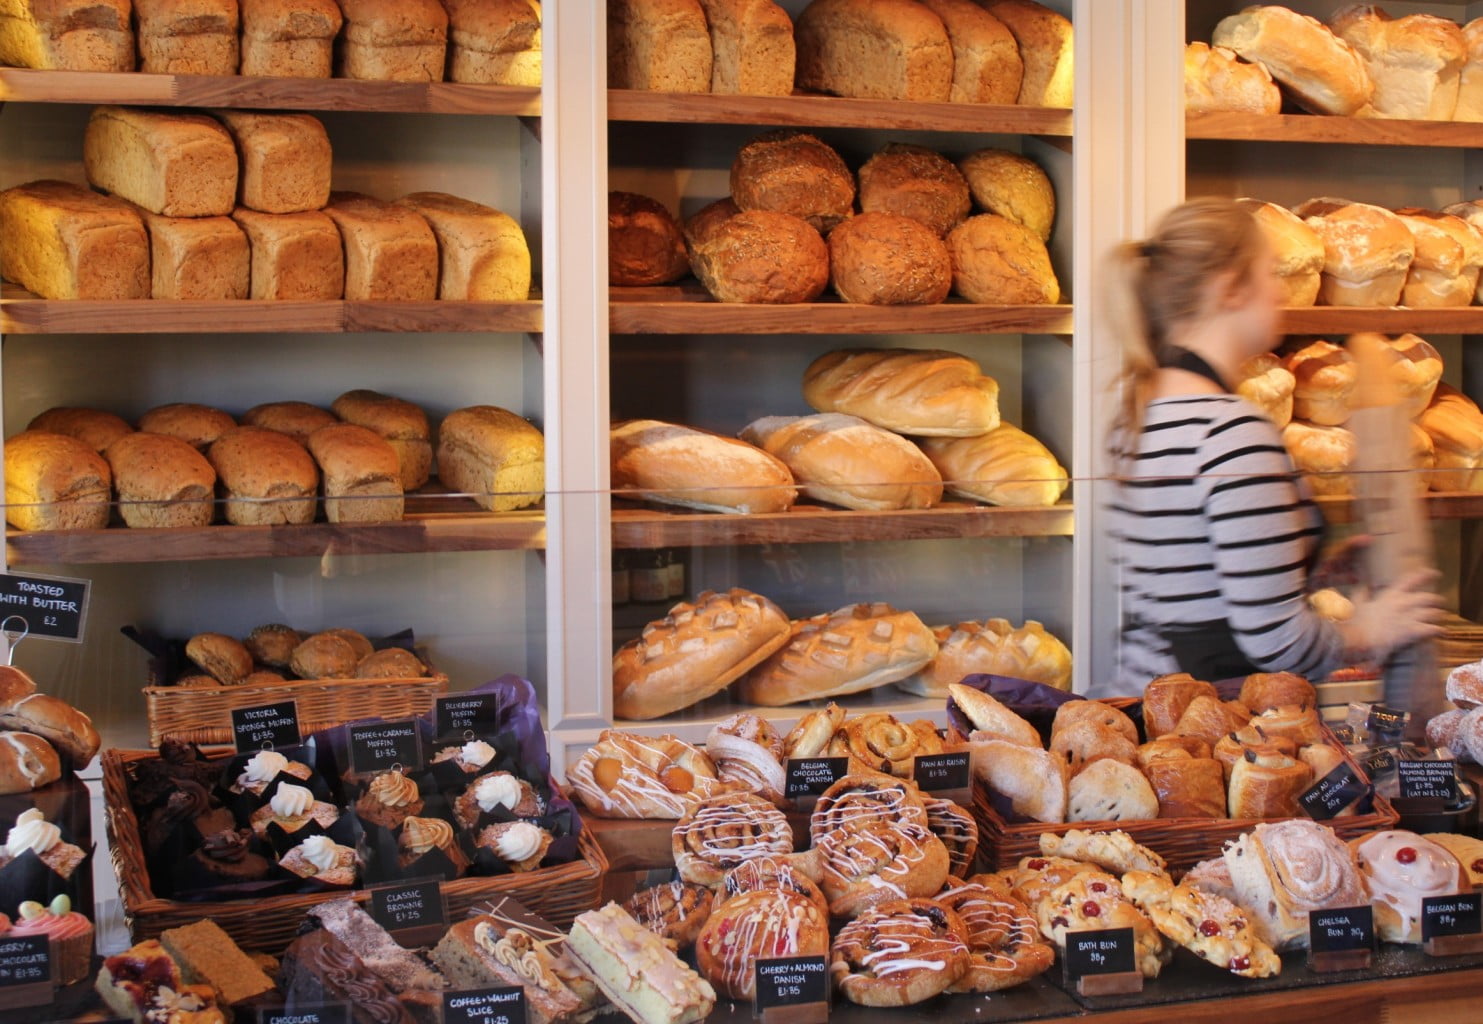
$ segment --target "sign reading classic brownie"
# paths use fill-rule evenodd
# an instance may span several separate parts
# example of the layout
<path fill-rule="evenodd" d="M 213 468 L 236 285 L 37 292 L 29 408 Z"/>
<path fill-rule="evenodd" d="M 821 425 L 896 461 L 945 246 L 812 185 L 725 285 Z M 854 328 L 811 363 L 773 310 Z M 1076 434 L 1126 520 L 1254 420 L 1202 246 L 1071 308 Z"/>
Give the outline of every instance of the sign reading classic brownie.
<path fill-rule="evenodd" d="M 399 766 L 409 771 L 419 770 L 422 766 L 421 742 L 416 719 L 355 725 L 349 726 L 350 759 L 353 773 L 360 775 L 374 774 Z"/>
<path fill-rule="evenodd" d="M 426 930 L 440 935 L 448 926 L 446 906 L 440 883 L 435 879 L 374 888 L 370 895 L 370 913 L 373 919 L 389 932 L 398 935 Z"/>
<path fill-rule="evenodd" d="M 436 738 L 440 741 L 475 738 L 486 738 L 497 733 L 501 704 L 499 694 L 465 694 L 435 698 L 435 720 Z"/>
<path fill-rule="evenodd" d="M 289 700 L 255 707 L 235 709 L 231 711 L 233 733 L 236 749 L 240 753 L 293 746 L 301 742 L 301 738 L 296 701 Z"/>

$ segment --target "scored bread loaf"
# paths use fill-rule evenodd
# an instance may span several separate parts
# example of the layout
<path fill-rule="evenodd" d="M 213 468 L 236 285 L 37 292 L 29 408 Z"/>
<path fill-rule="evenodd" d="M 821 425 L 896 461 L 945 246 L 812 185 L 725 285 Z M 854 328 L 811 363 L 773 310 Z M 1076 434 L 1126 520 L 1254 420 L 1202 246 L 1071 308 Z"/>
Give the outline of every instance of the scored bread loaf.
<path fill-rule="evenodd" d="M 236 75 L 239 64 L 239 10 L 237 0 L 132 0 L 139 55 L 139 70 L 148 73 L 191 75 Z"/>
<path fill-rule="evenodd" d="M 842 349 L 821 355 L 805 370 L 802 394 L 811 407 L 821 412 L 838 412 L 858 416 L 885 429 L 913 436 L 978 436 L 999 425 L 998 382 L 984 375 L 977 363 L 963 355 L 937 350 L 875 349 Z"/>
<path fill-rule="evenodd" d="M 993 213 L 984 213 L 969 218 L 950 231 L 946 240 L 952 262 L 953 288 L 959 295 L 971 302 L 990 304 L 1055 304 L 1061 299 L 1060 287 L 1045 244 L 1033 229 Z"/>
<path fill-rule="evenodd" d="M 534 0 L 442 0 L 449 18 L 448 39 L 449 44 L 448 77 L 453 82 L 520 86 L 537 86 L 541 85 L 542 61 L 541 9 Z"/>
<path fill-rule="evenodd" d="M 186 217 L 228 215 L 235 205 L 238 180 L 237 152 L 230 136 L 220 123 L 206 115 L 158 112 L 136 108 L 103 106 L 93 109 L 84 134 L 83 155 L 88 182 L 160 215 Z"/>
<path fill-rule="evenodd" d="M 1432 489 L 1442 491 L 1483 491 L 1483 427 L 1483 413 L 1467 396 L 1445 384 L 1439 384 L 1431 403 L 1418 419 L 1418 424 L 1430 437 L 1434 445 L 1435 469 L 1430 475 Z"/>
<path fill-rule="evenodd" d="M 128 0 L 74 0 L 58 3 L 53 0 L 12 0 L 0 8 L 0 65 L 50 70 L 122 72 L 135 69 L 134 36 L 130 26 L 131 6 Z"/>
<path fill-rule="evenodd" d="M 848 97 L 944 102 L 950 99 L 953 81 L 953 52 L 947 31 L 938 15 L 914 0 L 814 0 L 801 13 L 795 26 L 798 87 Z"/>
<path fill-rule="evenodd" d="M 240 73 L 245 76 L 329 78 L 333 69 L 333 45 L 344 20 L 336 0 L 239 0 L 241 27 Z"/>
<path fill-rule="evenodd" d="M 871 157 L 858 171 L 860 209 L 863 213 L 882 212 L 912 217 L 942 237 L 965 217 L 971 209 L 971 197 L 968 183 L 957 167 L 940 154 L 919 146 L 891 143 Z"/>
<path fill-rule="evenodd" d="M 149 236 L 151 261 L 151 297 L 157 299 L 234 300 L 248 299 L 250 282 L 250 250 L 247 237 L 237 223 L 228 217 L 164 217 L 139 208 Z"/>
<path fill-rule="evenodd" d="M 805 495 L 846 508 L 873 511 L 910 508 L 930 508 L 940 500 L 943 488 L 937 470 L 918 448 L 898 435 L 879 428 L 857 417 L 830 412 L 800 417 L 780 416 L 758 419 L 741 430 L 740 438 L 779 458 L 786 465 Z"/>
<path fill-rule="evenodd" d="M 1457 104 L 1461 71 L 1467 57 L 1467 45 L 1460 27 L 1448 18 L 1419 14 L 1395 19 L 1373 4 L 1352 4 L 1338 11 L 1328 23 L 1333 32 L 1352 46 L 1363 62 L 1373 87 L 1369 105 L 1358 113 L 1362 116 L 1414 119 L 1451 120 Z"/>
<path fill-rule="evenodd" d="M 1343 348 L 1325 340 L 1319 339 L 1287 354 L 1286 367 L 1295 379 L 1293 398 L 1293 416 L 1322 425 L 1337 425 L 1346 422 L 1351 414 L 1350 399 L 1358 380 L 1358 369 L 1352 356 Z"/>
<path fill-rule="evenodd" d="M 1477 18 L 1465 24 L 1462 28 L 1467 53 L 1459 78 L 1459 94 L 1453 116 L 1454 120 L 1470 122 L 1483 121 L 1483 18 Z"/>
<path fill-rule="evenodd" d="M 250 298 L 261 300 L 333 300 L 343 297 L 345 286 L 345 258 L 340 233 L 333 220 L 323 212 L 315 211 L 287 214 L 267 214 L 239 207 L 231 214 L 246 234 L 250 250 Z"/>
<path fill-rule="evenodd" d="M 712 296 L 722 302 L 781 304 L 809 302 L 818 297 L 828 284 L 830 271 L 829 250 L 819 232 L 806 221 L 790 214 L 758 209 L 716 218 L 703 234 L 695 234 L 691 249 L 691 263 L 696 276 Z"/>
<path fill-rule="evenodd" d="M 439 256 L 436 238 L 426 219 L 412 209 L 388 203 L 355 192 L 334 192 L 324 211 L 334 222 L 342 238 L 345 257 L 345 298 L 349 300 L 394 301 L 427 301 L 437 297 Z"/>
<path fill-rule="evenodd" d="M 139 431 L 166 435 L 178 438 L 201 450 L 206 449 L 220 437 L 237 426 L 235 420 L 227 413 L 209 406 L 193 403 L 172 403 L 150 409 L 141 416 L 137 424 Z"/>
<path fill-rule="evenodd" d="M 837 697 L 878 687 L 903 679 L 921 670 L 937 654 L 937 643 L 931 630 L 914 614 L 883 603 L 861 603 L 795 622 L 786 643 L 736 684 L 736 696 L 744 702 L 766 706 L 780 706 L 807 700 Z"/>
<path fill-rule="evenodd" d="M 309 436 L 308 447 L 322 475 L 326 518 L 332 523 L 349 522 L 379 522 L 400 520 L 403 514 L 404 500 L 398 456 L 391 444 L 372 430 L 348 422 L 321 427 Z"/>
<path fill-rule="evenodd" d="M 1399 301 L 1416 248 L 1414 239 L 1404 223 L 1392 213 L 1376 206 L 1334 198 L 1309 199 L 1293 209 L 1312 228 L 1324 244 L 1325 262 L 1320 283 L 1319 304 L 1339 306 L 1390 306 Z"/>
<path fill-rule="evenodd" d="M 846 220 L 829 234 L 830 275 L 837 295 L 846 302 L 879 305 L 934 304 L 945 300 L 952 284 L 952 266 L 946 246 L 935 231 L 913 218 L 886 212 L 869 212 Z"/>
<path fill-rule="evenodd" d="M 213 500 L 216 473 L 201 452 L 185 441 L 165 435 L 136 432 L 120 438 L 103 452 L 110 467 L 123 521 L 129 527 L 180 527 L 209 525 L 214 515 Z"/>
<path fill-rule="evenodd" d="M 705 12 L 699 0 L 610 0 L 607 4 L 607 75 L 609 88 L 677 92 L 709 92 L 713 75 L 713 50 Z"/>
<path fill-rule="evenodd" d="M 716 693 L 788 642 L 791 624 L 781 609 L 767 598 L 737 587 L 725 593 L 705 591 L 693 601 L 676 604 L 663 619 L 648 624 L 640 635 L 619 648 L 613 659 L 614 716 L 619 718 L 652 719 L 689 706 Z"/>
<path fill-rule="evenodd" d="M 133 432 L 134 428 L 120 416 L 110 412 L 89 408 L 67 407 L 54 407 L 39 414 L 31 420 L 26 429 L 70 436 L 82 441 L 100 453 L 120 437 Z"/>
<path fill-rule="evenodd" d="M 792 23 L 786 12 L 772 0 L 700 0 L 707 20 L 713 57 L 710 92 L 720 94 L 766 95 L 786 96 L 792 93 L 795 75 L 796 55 Z"/>
<path fill-rule="evenodd" d="M 769 210 L 801 217 L 821 232 L 827 232 L 851 215 L 855 196 L 855 179 L 837 152 L 814 135 L 790 129 L 781 129 L 753 138 L 739 150 L 730 170 L 731 196 L 741 210 Z"/>
<path fill-rule="evenodd" d="M 1483 262 L 1483 233 L 1469 221 L 1451 214 L 1412 207 L 1404 207 L 1394 211 L 1411 232 L 1416 246 L 1416 255 L 1409 269 L 1401 303 L 1409 307 L 1467 306 L 1473 302 Z"/>
<path fill-rule="evenodd" d="M 345 20 L 337 57 L 340 76 L 353 79 L 390 81 L 433 82 L 443 81 L 446 58 L 448 17 L 444 7 L 436 0 L 338 0 Z"/>
<path fill-rule="evenodd" d="M 1276 257 L 1276 272 L 1286 288 L 1286 306 L 1312 306 L 1318 297 L 1325 258 L 1324 244 L 1315 231 L 1297 215 L 1278 205 L 1255 199 L 1243 198 L 1236 201 L 1251 213 L 1270 245 Z"/>
<path fill-rule="evenodd" d="M 491 207 L 442 192 L 419 192 L 403 196 L 397 203 L 414 210 L 425 218 L 436 238 L 440 256 L 440 265 L 437 294 L 439 299 L 479 301 L 524 301 L 529 298 L 531 281 L 531 258 L 525 237 L 518 223 L 511 217 Z"/>
<path fill-rule="evenodd" d="M 1341 426 L 1326 426 L 1295 419 L 1282 430 L 1282 439 L 1297 470 L 1305 476 L 1313 493 L 1320 496 L 1351 496 L 1354 492 L 1354 480 L 1350 473 L 1357 449 L 1355 434 Z"/>
<path fill-rule="evenodd" d="M 1056 200 L 1054 188 L 1046 172 L 1033 160 L 1007 150 L 990 148 L 977 151 L 963 158 L 958 166 L 968 185 L 973 199 L 982 209 L 1029 228 L 1043 241 L 1049 241 L 1056 213 Z"/>
<path fill-rule="evenodd" d="M 611 485 L 615 491 L 631 491 L 633 497 L 657 503 L 711 511 L 746 513 L 785 512 L 797 497 L 791 473 L 780 459 L 742 441 L 689 427 L 652 420 L 632 420 L 613 425 L 610 435 Z"/>
<path fill-rule="evenodd" d="M 223 434 L 208 448 L 207 457 L 216 473 L 224 499 L 224 516 L 233 525 L 270 525 L 313 522 L 319 476 L 314 460 L 304 446 L 282 433 L 260 427 L 242 426 Z"/>
<path fill-rule="evenodd" d="M 369 429 L 386 440 L 396 454 L 399 468 L 399 477 L 404 491 L 412 491 L 426 483 L 430 475 L 432 459 L 431 431 L 426 413 L 414 403 L 368 389 L 357 389 L 342 394 L 332 402 L 332 411 L 345 422 Z"/>
<path fill-rule="evenodd" d="M 483 405 L 454 410 L 440 423 L 437 461 L 439 480 L 450 489 L 469 494 L 478 505 L 490 511 L 508 511 L 535 505 L 544 498 L 544 438 L 536 427 L 515 413 L 493 406 Z"/>
<path fill-rule="evenodd" d="M 241 424 L 270 429 L 287 435 L 302 445 L 306 443 L 309 434 L 320 427 L 338 422 L 337 417 L 328 411 L 309 403 L 293 401 L 260 404 L 247 410 L 241 417 Z"/>
<path fill-rule="evenodd" d="M 609 284 L 621 286 L 644 286 L 670 283 L 684 276 L 689 269 L 683 235 L 677 221 L 662 204 L 648 196 L 622 191 L 609 191 L 608 196 L 608 224 Z"/>
<path fill-rule="evenodd" d="M 1068 484 L 1068 474 L 1045 445 L 1027 433 L 1008 423 L 1001 423 L 987 433 L 974 437 L 924 439 L 921 443 L 926 453 L 942 475 L 946 489 L 955 495 L 996 505 L 1030 507 L 1050 506 L 1060 499 Z"/>
<path fill-rule="evenodd" d="M 1353 48 L 1316 19 L 1277 5 L 1255 5 L 1221 20 L 1212 34 L 1212 44 L 1230 49 L 1248 61 L 1262 64 L 1298 104 L 1312 113 L 1350 116 L 1358 114 L 1369 102 L 1374 88 L 1362 59 Z"/>
<path fill-rule="evenodd" d="M 321 209 L 330 197 L 332 153 L 330 141 L 322 123 L 309 114 L 269 114 L 238 111 L 216 111 L 215 115 L 229 131 L 239 154 L 238 201 L 242 207 L 266 213 L 292 213 Z"/>
<path fill-rule="evenodd" d="M 995 618 L 983 622 L 967 621 L 933 631 L 940 647 L 936 656 L 922 672 L 897 683 L 898 688 L 923 696 L 942 697 L 949 695 L 948 687 L 973 674 L 986 673 L 1033 681 L 1067 691 L 1071 685 L 1072 657 L 1065 644 L 1034 620 L 1027 620 L 1021 627 L 1014 627 L 1007 619 Z"/>
<path fill-rule="evenodd" d="M 1186 112 L 1231 111 L 1264 114 L 1278 114 L 1281 108 L 1281 94 L 1269 71 L 1262 64 L 1242 62 L 1234 51 L 1220 46 L 1212 47 L 1202 41 L 1192 41 L 1187 45 L 1184 55 L 1184 91 Z"/>
<path fill-rule="evenodd" d="M 127 204 L 70 183 L 44 180 L 0 190 L 0 276 L 45 299 L 87 299 L 104 300 L 148 298 L 150 290 L 150 260 L 148 236 L 137 211 Z"/>
<path fill-rule="evenodd" d="M 949 98 L 952 102 L 1003 104 L 1015 104 L 1023 81 L 1025 68 L 1015 36 L 1004 23 L 972 0 L 919 0 L 940 18 L 948 34 L 953 56 L 953 76 Z"/>
<path fill-rule="evenodd" d="M 19 530 L 100 529 L 106 526 L 109 514 L 111 475 L 108 464 L 100 454 L 84 442 L 66 435 L 27 430 L 4 441 L 4 467 L 6 520 Z"/>
<path fill-rule="evenodd" d="M 1072 106 L 1074 91 L 1074 54 L 1072 25 L 1069 19 L 1034 0 L 979 0 L 982 6 L 1007 26 L 1015 37 L 1024 67 L 1023 81 L 1016 102 L 1022 105 L 1068 108 Z"/>

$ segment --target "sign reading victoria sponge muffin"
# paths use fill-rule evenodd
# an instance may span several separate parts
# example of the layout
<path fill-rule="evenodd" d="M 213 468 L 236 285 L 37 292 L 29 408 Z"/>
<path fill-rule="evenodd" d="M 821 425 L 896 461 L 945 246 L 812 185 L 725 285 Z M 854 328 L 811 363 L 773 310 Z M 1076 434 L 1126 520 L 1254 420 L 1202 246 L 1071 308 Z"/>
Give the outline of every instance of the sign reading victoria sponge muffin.
<path fill-rule="evenodd" d="M 90 581 L 84 579 L 0 573 L 0 619 L 19 617 L 25 624 L 24 629 L 14 629 L 28 636 L 81 643 L 86 618 Z M 16 624 L 12 621 L 6 627 Z"/>
<path fill-rule="evenodd" d="M 301 739 L 296 701 L 289 700 L 247 708 L 232 709 L 231 713 L 233 737 L 238 754 L 297 745 Z"/>

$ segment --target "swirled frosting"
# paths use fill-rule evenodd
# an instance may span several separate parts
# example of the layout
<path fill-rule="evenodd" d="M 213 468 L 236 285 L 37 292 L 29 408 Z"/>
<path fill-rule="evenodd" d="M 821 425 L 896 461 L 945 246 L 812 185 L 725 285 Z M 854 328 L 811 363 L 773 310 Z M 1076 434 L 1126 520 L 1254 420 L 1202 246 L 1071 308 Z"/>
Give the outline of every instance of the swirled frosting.
<path fill-rule="evenodd" d="M 522 793 L 519 781 L 513 775 L 498 773 L 485 776 L 479 779 L 474 788 L 474 797 L 482 811 L 489 813 L 497 807 L 512 809 L 519 803 Z"/>
<path fill-rule="evenodd" d="M 40 810 L 33 808 L 24 812 L 19 816 L 6 841 L 6 852 L 12 858 L 17 857 L 29 849 L 39 856 L 44 854 L 61 841 L 61 832 L 57 826 L 44 820 L 44 816 Z"/>
<path fill-rule="evenodd" d="M 203 851 L 205 856 L 210 859 L 230 863 L 239 862 L 244 859 L 249 849 L 248 841 L 245 832 L 229 829 L 207 836 L 203 841 Z"/>
<path fill-rule="evenodd" d="M 480 768 L 487 764 L 494 759 L 496 752 L 492 746 L 481 740 L 470 740 L 461 748 L 458 759 L 463 765 L 474 768 Z"/>
<path fill-rule="evenodd" d="M 335 868 L 339 863 L 342 850 L 349 849 L 341 846 L 325 835 L 318 835 L 307 838 L 300 846 L 306 861 L 313 865 L 318 872 L 326 872 Z"/>
<path fill-rule="evenodd" d="M 496 852 L 505 860 L 514 863 L 524 862 L 540 853 L 544 837 L 541 829 L 526 822 L 515 822 L 502 832 L 496 841 Z"/>
<path fill-rule="evenodd" d="M 35 901 L 24 901 L 18 908 L 18 917 L 9 932 L 13 935 L 48 935 L 55 941 L 90 933 L 94 927 L 85 916 L 72 910 L 70 900 L 64 895 L 57 898 L 49 908 Z"/>
<path fill-rule="evenodd" d="M 257 752 L 247 763 L 238 778 L 238 785 L 244 788 L 255 785 L 266 785 L 288 766 L 288 759 L 283 755 L 271 749 Z"/>
<path fill-rule="evenodd" d="M 481 922 L 475 926 L 474 941 L 499 962 L 511 970 L 525 982 L 548 990 L 557 989 L 562 985 L 542 956 L 543 950 L 528 934 L 514 927 L 503 937 L 487 922 Z"/>
<path fill-rule="evenodd" d="M 315 800 L 312 792 L 307 788 L 290 784 L 281 784 L 268 803 L 274 815 L 287 818 L 304 816 L 309 814 Z"/>
<path fill-rule="evenodd" d="M 451 847 L 454 837 L 452 826 L 441 819 L 410 817 L 405 821 L 399 843 L 402 850 L 415 856 L 421 856 L 435 848 L 446 848 Z"/>
<path fill-rule="evenodd" d="M 1297 907 L 1307 910 L 1358 905 L 1366 902 L 1368 894 L 1354 866 L 1346 844 L 1329 829 L 1313 821 L 1295 819 L 1275 824 L 1257 826 L 1256 835 L 1274 877 Z"/>
<path fill-rule="evenodd" d="M 414 802 L 421 796 L 415 781 L 398 771 L 392 771 L 375 777 L 368 788 L 371 796 L 387 807 L 404 807 Z"/>

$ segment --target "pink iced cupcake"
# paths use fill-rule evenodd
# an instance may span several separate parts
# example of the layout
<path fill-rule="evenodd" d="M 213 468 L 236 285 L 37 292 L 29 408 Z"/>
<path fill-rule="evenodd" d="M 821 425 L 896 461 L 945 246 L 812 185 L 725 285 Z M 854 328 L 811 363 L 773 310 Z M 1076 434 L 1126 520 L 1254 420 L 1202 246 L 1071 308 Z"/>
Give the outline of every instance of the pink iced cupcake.
<path fill-rule="evenodd" d="M 53 975 L 58 985 L 71 984 L 82 980 L 90 974 L 95 927 L 83 914 L 73 911 L 68 895 L 58 895 L 47 908 L 35 901 L 23 902 L 18 909 L 18 917 L 9 930 L 9 936 L 45 935 L 50 938 Z"/>

